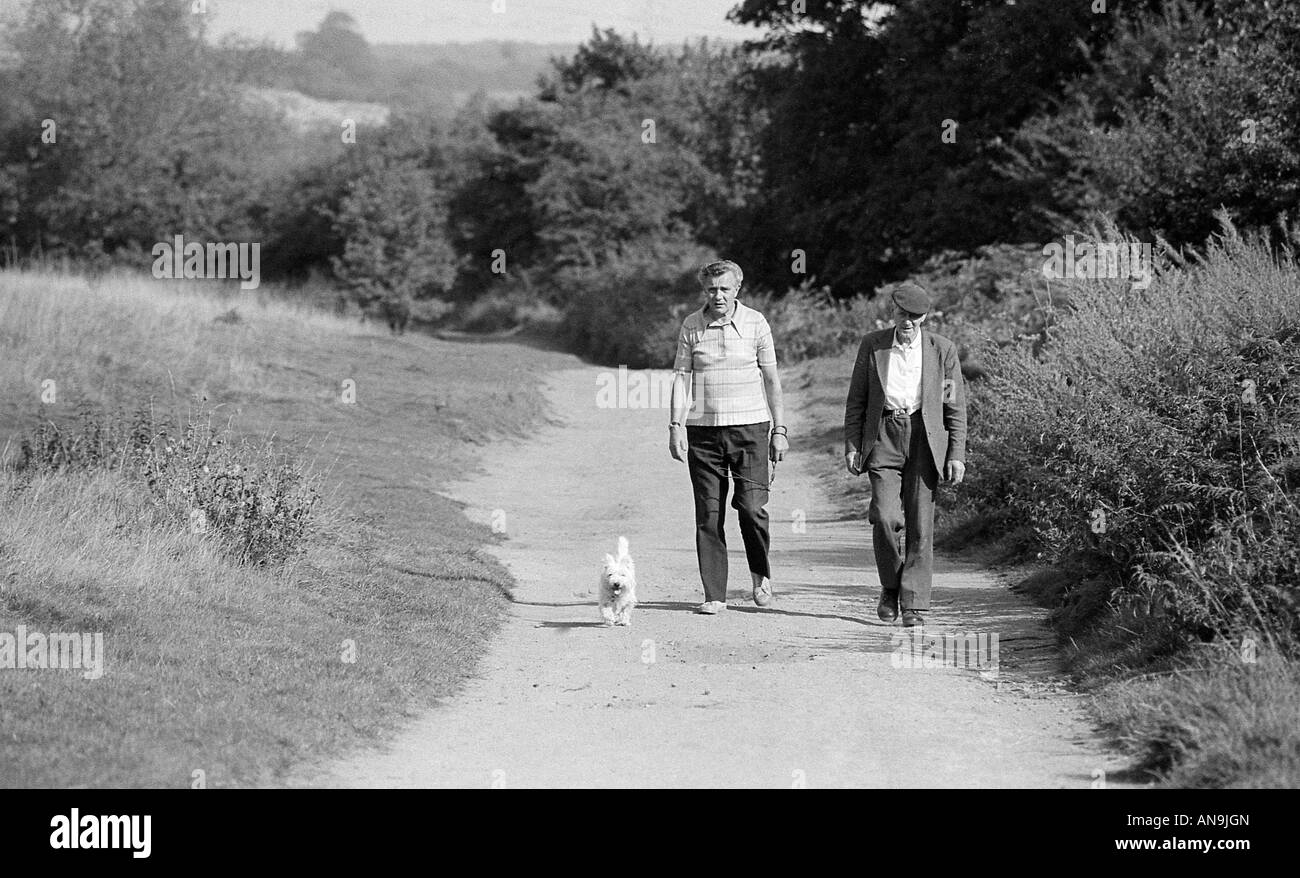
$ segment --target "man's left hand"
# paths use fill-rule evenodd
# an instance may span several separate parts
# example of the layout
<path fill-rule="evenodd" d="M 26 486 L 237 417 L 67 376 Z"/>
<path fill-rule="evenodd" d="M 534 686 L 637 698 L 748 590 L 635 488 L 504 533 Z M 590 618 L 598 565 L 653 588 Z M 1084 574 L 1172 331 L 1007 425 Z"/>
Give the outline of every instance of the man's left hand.
<path fill-rule="evenodd" d="M 771 435 L 769 450 L 769 459 L 774 462 L 778 462 L 783 460 L 785 454 L 789 449 L 789 444 L 786 435 L 775 433 Z"/>
<path fill-rule="evenodd" d="M 964 478 L 966 468 L 965 467 L 964 461 L 948 461 L 945 468 L 945 480 L 954 484 L 960 484 Z"/>

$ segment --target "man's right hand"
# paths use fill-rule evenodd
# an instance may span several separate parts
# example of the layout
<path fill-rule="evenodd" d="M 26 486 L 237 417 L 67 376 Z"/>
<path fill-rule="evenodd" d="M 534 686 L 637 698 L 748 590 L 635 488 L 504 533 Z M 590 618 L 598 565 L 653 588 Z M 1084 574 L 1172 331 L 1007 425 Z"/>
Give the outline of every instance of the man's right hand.
<path fill-rule="evenodd" d="M 684 426 L 678 425 L 676 426 L 670 426 L 670 437 L 669 446 L 670 452 L 673 458 L 679 461 L 686 461 L 688 450 L 687 432 Z"/>
<path fill-rule="evenodd" d="M 861 474 L 862 470 L 862 455 L 858 452 L 846 452 L 845 457 L 846 468 L 850 474 L 856 476 Z"/>

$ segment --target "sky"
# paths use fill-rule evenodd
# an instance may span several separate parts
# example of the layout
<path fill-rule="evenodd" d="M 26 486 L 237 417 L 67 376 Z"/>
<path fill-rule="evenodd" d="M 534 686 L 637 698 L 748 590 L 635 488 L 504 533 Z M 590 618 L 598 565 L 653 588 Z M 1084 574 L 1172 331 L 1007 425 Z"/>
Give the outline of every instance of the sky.
<path fill-rule="evenodd" d="M 209 33 L 218 37 L 232 32 L 259 40 L 265 38 L 289 48 L 297 31 L 313 29 L 332 8 L 350 13 L 369 43 L 470 42 L 487 39 L 553 43 L 579 43 L 589 38 L 593 23 L 664 45 L 703 36 L 740 40 L 757 38 L 760 29 L 732 24 L 724 17 L 738 0 L 204 0 L 210 20 Z"/>

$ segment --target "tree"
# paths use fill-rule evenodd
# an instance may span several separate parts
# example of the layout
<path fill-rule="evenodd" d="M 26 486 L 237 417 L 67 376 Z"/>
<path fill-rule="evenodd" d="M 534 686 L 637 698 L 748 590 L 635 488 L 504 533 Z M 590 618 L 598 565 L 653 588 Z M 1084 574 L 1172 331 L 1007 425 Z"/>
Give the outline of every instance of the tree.
<path fill-rule="evenodd" d="M 599 30 L 593 25 L 591 38 L 579 47 L 572 59 L 552 59 L 555 76 L 540 78 L 539 83 L 540 98 L 545 101 L 559 100 L 561 96 L 589 89 L 627 95 L 631 84 L 660 72 L 667 65 L 664 54 L 650 45 L 641 44 L 636 36 L 626 39 L 611 29 Z"/>
<path fill-rule="evenodd" d="M 754 224 L 729 247 L 766 273 L 779 273 L 795 247 L 807 250 L 810 271 L 841 295 L 867 290 L 906 273 L 935 251 L 971 249 L 987 243 L 1021 238 L 1017 207 L 1029 194 L 1019 182 L 994 174 L 1003 140 L 1053 101 L 1070 78 L 1086 67 L 1086 47 L 1105 39 L 1110 17 L 1091 15 L 1088 5 L 1032 0 L 1009 4 L 1000 0 L 913 0 L 892 4 L 856 0 L 809 0 L 803 15 L 783 0 L 745 0 L 732 14 L 736 21 L 773 27 L 771 36 L 751 47 L 760 57 L 776 57 L 756 78 L 771 116 L 760 143 L 764 178 Z"/>
<path fill-rule="evenodd" d="M 335 10 L 328 13 L 315 31 L 303 31 L 296 35 L 297 55 L 291 59 L 292 81 L 298 89 L 334 99 L 359 100 L 374 99 L 375 92 L 381 88 L 379 81 L 380 66 L 370 46 L 360 32 L 355 21 L 348 13 Z"/>
<path fill-rule="evenodd" d="M 378 306 L 388 314 L 408 312 L 413 302 L 445 296 L 453 287 L 462 261 L 454 251 L 448 226 L 448 206 L 455 169 L 448 161 L 445 133 L 427 119 L 398 117 L 383 131 L 373 153 L 362 163 L 342 194 L 337 210 L 331 212 L 334 230 L 343 242 L 343 252 L 331 260 L 336 275 L 350 290 L 357 301 L 365 308 Z"/>
<path fill-rule="evenodd" d="M 1170 0 L 1156 17 L 1123 20 L 1113 41 L 1069 88 L 1060 108 L 1029 120 L 1012 140 L 1004 174 L 1052 197 L 1029 206 L 1058 229 L 1074 227 L 1096 212 L 1108 213 L 1131 232 L 1149 239 L 1159 235 L 1171 243 L 1198 245 L 1220 227 L 1214 213 L 1223 206 L 1239 228 L 1264 227 L 1295 211 L 1300 195 L 1300 9 L 1246 0 L 1206 4 Z"/>
<path fill-rule="evenodd" d="M 274 119 L 243 106 L 239 98 L 239 72 L 202 38 L 201 17 L 189 14 L 189 4 L 167 0 L 34 0 L 11 37 L 18 64 L 0 74 L 0 167 L 6 168 L 9 214 L 0 233 L 14 249 L 59 249 L 85 253 L 146 249 L 153 243 L 181 233 L 196 238 L 246 240 L 254 231 L 248 211 L 259 182 L 247 169 L 280 129 Z"/>

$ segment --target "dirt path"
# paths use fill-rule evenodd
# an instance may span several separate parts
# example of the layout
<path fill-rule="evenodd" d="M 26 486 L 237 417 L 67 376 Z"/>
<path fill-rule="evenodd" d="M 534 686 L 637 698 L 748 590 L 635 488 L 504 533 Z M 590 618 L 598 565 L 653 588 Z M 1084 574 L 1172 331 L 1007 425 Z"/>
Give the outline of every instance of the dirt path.
<path fill-rule="evenodd" d="M 877 580 L 872 568 L 867 525 L 831 510 L 807 464 L 813 449 L 800 449 L 798 412 L 790 420 L 796 451 L 779 469 L 770 504 L 777 603 L 762 611 L 752 606 L 738 531 L 731 517 L 731 610 L 714 618 L 690 612 L 702 598 L 694 556 L 689 476 L 667 453 L 664 409 L 598 409 L 595 367 L 554 372 L 547 391 L 566 424 L 548 428 L 528 444 L 490 447 L 482 474 L 453 489 L 479 520 L 503 522 L 507 538 L 496 550 L 518 580 L 512 615 L 482 662 L 481 671 L 458 697 L 420 717 L 388 745 L 329 764 L 310 784 L 335 786 L 576 787 L 613 786 L 822 786 L 1085 787 L 1117 765 L 1098 745 L 1075 699 L 1042 681 L 1051 654 L 1039 612 L 975 567 L 937 559 L 932 630 L 998 633 L 1002 670 L 995 680 L 972 669 L 895 667 L 896 628 L 875 620 Z M 600 625 L 594 601 L 597 563 L 625 533 L 637 563 L 641 603 L 628 630 Z"/>

